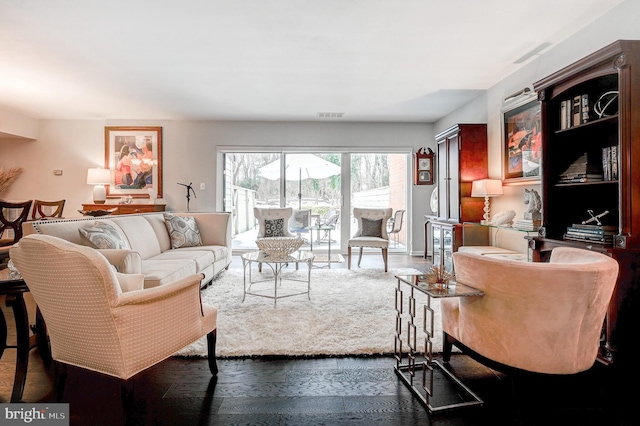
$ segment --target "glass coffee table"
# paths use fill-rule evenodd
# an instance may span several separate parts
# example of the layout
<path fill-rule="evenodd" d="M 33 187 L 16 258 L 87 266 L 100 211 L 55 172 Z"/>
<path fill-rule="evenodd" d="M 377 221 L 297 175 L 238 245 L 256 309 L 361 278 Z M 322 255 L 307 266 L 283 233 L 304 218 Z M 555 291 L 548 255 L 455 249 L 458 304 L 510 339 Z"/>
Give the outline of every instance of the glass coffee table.
<path fill-rule="evenodd" d="M 254 251 L 240 255 L 243 263 L 244 278 L 243 291 L 243 303 L 247 295 L 269 298 L 274 300 L 274 307 L 277 303 L 277 299 L 281 298 L 307 294 L 310 301 L 310 286 L 311 272 L 314 256 L 312 252 L 304 251 L 298 251 L 286 256 L 279 256 L 275 257 L 262 251 Z M 272 275 L 258 278 L 254 276 L 254 272 L 252 266 L 255 263 L 259 265 L 265 264 L 271 269 Z M 295 265 L 295 270 L 290 273 L 283 274 L 283 269 L 290 265 Z M 307 268 L 306 275 L 304 272 L 296 273 L 300 264 L 306 264 Z M 259 286 L 260 283 L 273 283 L 273 289 L 266 286 Z"/>

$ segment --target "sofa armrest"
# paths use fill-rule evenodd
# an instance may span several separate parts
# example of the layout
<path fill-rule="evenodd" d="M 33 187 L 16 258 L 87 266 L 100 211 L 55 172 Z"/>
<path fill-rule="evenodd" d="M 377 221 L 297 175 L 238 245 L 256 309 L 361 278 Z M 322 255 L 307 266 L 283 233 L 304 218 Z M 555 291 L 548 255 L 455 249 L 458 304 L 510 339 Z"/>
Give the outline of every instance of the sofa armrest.
<path fill-rule="evenodd" d="M 107 258 L 108 262 L 115 267 L 118 272 L 128 274 L 142 274 L 142 262 L 140 254 L 138 252 L 126 249 L 97 249 L 97 251 Z"/>
<path fill-rule="evenodd" d="M 229 213 L 221 212 L 176 212 L 173 214 L 184 216 L 192 216 L 196 221 L 200 234 L 203 245 L 214 245 L 232 248 L 231 216 Z"/>

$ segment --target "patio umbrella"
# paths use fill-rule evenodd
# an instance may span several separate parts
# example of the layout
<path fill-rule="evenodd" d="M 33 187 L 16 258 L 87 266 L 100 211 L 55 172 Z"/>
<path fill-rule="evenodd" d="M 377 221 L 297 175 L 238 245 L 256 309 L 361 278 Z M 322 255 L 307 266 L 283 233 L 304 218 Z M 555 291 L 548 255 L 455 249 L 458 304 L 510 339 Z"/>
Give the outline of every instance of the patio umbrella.
<path fill-rule="evenodd" d="M 287 154 L 286 159 L 285 179 L 288 181 L 299 181 L 299 191 L 298 195 L 299 201 L 299 208 L 301 208 L 301 200 L 302 196 L 301 191 L 302 180 L 307 179 L 324 179 L 341 173 L 340 166 L 323 159 L 313 154 L 308 154 Z M 280 158 L 258 169 L 260 176 L 270 180 L 276 180 L 280 178 L 281 170 Z"/>

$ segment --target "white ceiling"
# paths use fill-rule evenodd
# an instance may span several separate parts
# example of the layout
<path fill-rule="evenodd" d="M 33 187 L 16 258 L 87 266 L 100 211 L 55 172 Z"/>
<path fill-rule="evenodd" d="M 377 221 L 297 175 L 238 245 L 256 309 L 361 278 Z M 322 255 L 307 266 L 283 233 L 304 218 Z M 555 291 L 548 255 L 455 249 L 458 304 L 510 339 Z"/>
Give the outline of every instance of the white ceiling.
<path fill-rule="evenodd" d="M 36 118 L 51 119 L 160 119 L 317 121 L 320 112 L 344 113 L 342 121 L 432 122 L 463 105 L 528 62 L 517 60 L 547 42 L 552 47 L 623 1 L 619 0 L 429 0 L 405 1 L 381 0 L 89 0 L 0 0 L 0 108 Z"/>

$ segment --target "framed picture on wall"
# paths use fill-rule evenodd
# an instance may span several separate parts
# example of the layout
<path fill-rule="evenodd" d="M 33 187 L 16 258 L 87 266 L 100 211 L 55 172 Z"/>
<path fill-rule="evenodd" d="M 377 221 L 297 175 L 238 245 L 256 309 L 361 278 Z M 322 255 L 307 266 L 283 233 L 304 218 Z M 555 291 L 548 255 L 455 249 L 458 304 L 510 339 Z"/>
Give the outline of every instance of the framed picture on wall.
<path fill-rule="evenodd" d="M 503 145 L 503 179 L 506 184 L 519 182 L 540 181 L 542 169 L 542 161 L 541 104 L 535 96 L 529 96 L 505 107 L 502 111 Z"/>
<path fill-rule="evenodd" d="M 105 127 L 105 167 L 111 170 L 111 181 L 107 188 L 107 198 L 118 198 L 124 196 L 130 196 L 134 198 L 150 198 L 152 194 L 157 198 L 162 198 L 162 127 Z"/>

